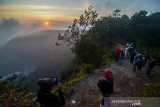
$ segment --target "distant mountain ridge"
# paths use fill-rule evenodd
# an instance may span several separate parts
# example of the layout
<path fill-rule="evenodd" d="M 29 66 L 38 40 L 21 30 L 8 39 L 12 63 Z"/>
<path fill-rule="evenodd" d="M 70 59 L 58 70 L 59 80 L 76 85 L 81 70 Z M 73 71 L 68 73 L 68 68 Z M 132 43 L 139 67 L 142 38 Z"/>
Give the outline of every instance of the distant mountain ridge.
<path fill-rule="evenodd" d="M 28 72 L 33 72 L 39 70 L 40 68 L 44 68 L 52 70 L 59 68 L 67 61 L 71 58 L 72 55 L 71 54 L 70 47 L 64 46 L 66 45 L 58 46 L 55 45 L 58 40 L 57 41 L 57 37 L 59 33 L 63 33 L 65 31 L 59 30 L 41 30 L 43 31 L 39 31 L 27 36 L 23 37 L 18 37 L 14 38 L 11 40 L 1 48 L 0 49 L 0 76 L 2 76 L 10 74 L 16 72 L 23 72 L 27 73 Z M 30 73 L 26 74 L 28 75 Z"/>

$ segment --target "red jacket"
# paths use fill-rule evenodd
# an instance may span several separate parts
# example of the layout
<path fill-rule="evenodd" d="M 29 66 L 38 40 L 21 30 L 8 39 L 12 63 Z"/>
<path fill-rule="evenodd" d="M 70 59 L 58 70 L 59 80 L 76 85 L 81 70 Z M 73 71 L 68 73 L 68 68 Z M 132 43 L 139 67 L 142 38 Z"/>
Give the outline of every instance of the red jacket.
<path fill-rule="evenodd" d="M 115 52 L 117 56 L 120 56 L 120 52 L 121 52 L 120 48 L 116 48 Z"/>

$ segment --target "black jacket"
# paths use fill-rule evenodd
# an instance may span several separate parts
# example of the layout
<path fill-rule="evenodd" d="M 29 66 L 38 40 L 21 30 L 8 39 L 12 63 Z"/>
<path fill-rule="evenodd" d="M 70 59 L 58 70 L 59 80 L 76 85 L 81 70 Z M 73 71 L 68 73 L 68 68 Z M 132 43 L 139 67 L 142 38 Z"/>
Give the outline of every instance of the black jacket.
<path fill-rule="evenodd" d="M 40 90 L 37 92 L 37 98 L 41 106 L 42 107 L 60 107 L 65 104 L 65 100 L 62 92 L 60 89 L 58 93 L 60 94 L 57 96 L 51 93 L 52 92 L 45 93 Z"/>
<path fill-rule="evenodd" d="M 99 88 L 102 93 L 103 96 L 105 97 L 109 97 L 113 92 L 113 79 L 110 79 L 104 78 L 99 80 L 97 85 L 98 85 Z"/>

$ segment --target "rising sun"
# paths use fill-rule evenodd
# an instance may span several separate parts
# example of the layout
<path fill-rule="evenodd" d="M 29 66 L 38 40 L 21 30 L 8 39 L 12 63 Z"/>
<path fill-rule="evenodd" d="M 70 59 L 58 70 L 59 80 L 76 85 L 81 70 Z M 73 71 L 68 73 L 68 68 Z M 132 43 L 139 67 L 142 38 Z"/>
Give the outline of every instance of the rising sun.
<path fill-rule="evenodd" d="M 45 25 L 48 25 L 50 23 L 47 21 L 45 21 Z"/>
<path fill-rule="evenodd" d="M 45 21 L 42 21 L 43 28 L 46 29 L 50 29 L 52 24 L 53 23 L 47 20 L 43 20 Z"/>

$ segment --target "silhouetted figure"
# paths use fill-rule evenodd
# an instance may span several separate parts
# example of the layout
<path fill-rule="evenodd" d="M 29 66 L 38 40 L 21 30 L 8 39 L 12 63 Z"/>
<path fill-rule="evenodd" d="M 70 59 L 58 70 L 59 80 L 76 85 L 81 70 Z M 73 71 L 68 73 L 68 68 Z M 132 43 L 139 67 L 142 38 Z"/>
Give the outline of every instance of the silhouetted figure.
<path fill-rule="evenodd" d="M 134 73 L 136 70 L 136 66 L 138 59 L 138 58 L 140 54 L 139 53 L 134 57 L 133 64 L 134 65 L 133 69 Z"/>
<path fill-rule="evenodd" d="M 119 65 L 121 65 L 124 59 L 124 54 L 123 49 L 120 53 L 119 61 Z"/>
<path fill-rule="evenodd" d="M 144 53 L 144 55 L 143 55 L 145 59 L 145 63 L 146 62 L 149 60 L 151 60 L 150 54 L 149 56 L 147 49 Z"/>
<path fill-rule="evenodd" d="M 98 84 L 97 84 L 103 96 L 103 97 L 100 103 L 100 107 L 109 107 L 110 105 L 110 99 L 109 98 L 112 93 L 113 93 L 113 78 L 112 73 L 109 69 L 105 69 L 107 70 L 104 70 L 104 77 L 101 78 L 98 82 Z"/>
<path fill-rule="evenodd" d="M 130 53 L 130 63 L 133 64 L 134 58 L 136 55 L 136 51 L 133 49 Z"/>
<path fill-rule="evenodd" d="M 120 48 L 116 48 L 115 50 L 116 58 L 116 62 L 120 61 L 119 60 L 120 55 L 121 51 Z"/>
<path fill-rule="evenodd" d="M 141 68 L 145 65 L 145 61 L 142 55 L 141 54 L 137 54 L 134 59 L 134 71 L 136 71 L 137 76 L 141 76 Z"/>
<path fill-rule="evenodd" d="M 57 96 L 51 92 L 52 89 L 56 84 L 52 82 L 53 81 L 49 78 L 43 78 L 45 79 L 40 79 L 38 80 L 38 84 L 40 88 L 40 89 L 37 93 L 37 99 L 41 106 L 42 107 L 60 107 L 65 104 L 65 100 L 63 94 L 61 90 L 61 88 L 62 87 L 58 86 L 58 93 L 59 95 Z"/>
<path fill-rule="evenodd" d="M 125 55 L 123 49 L 121 52 L 121 57 L 123 60 Z"/>
<path fill-rule="evenodd" d="M 156 63 L 154 59 L 152 57 L 149 61 L 148 59 L 146 70 L 145 68 L 145 73 L 146 73 L 148 78 L 150 78 L 151 71 L 154 67 Z"/>

